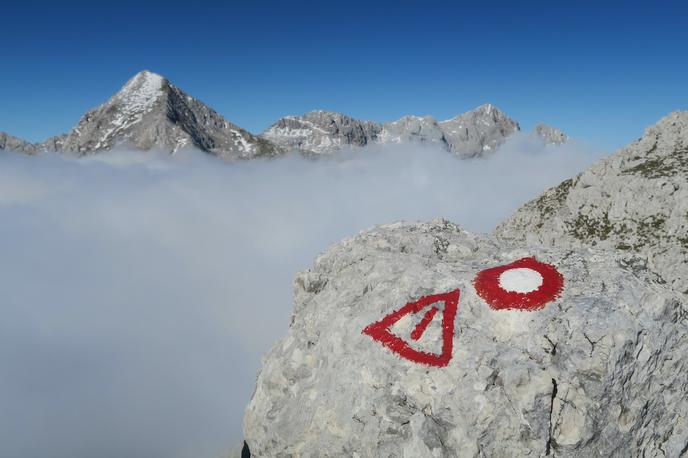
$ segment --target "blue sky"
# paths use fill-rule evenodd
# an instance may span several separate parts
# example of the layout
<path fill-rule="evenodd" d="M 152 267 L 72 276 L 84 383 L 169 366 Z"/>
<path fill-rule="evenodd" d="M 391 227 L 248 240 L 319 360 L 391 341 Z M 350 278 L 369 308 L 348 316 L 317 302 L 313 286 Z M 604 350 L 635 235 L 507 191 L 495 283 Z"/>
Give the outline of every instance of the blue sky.
<path fill-rule="evenodd" d="M 104 101 L 138 70 L 149 69 L 167 76 L 173 83 L 212 106 L 230 120 L 256 133 L 281 116 L 320 108 L 344 112 L 355 117 L 388 122 L 405 114 L 429 114 L 443 120 L 488 101 L 498 106 L 528 129 L 540 120 L 562 128 L 576 138 L 605 149 L 614 149 L 640 136 L 644 128 L 672 110 L 688 109 L 687 8 L 680 2 L 394 2 L 296 2 L 292 1 L 194 2 L 39 2 L 27 0 L 3 5 L 0 44 L 0 130 L 35 141 L 70 129 L 85 111 Z"/>

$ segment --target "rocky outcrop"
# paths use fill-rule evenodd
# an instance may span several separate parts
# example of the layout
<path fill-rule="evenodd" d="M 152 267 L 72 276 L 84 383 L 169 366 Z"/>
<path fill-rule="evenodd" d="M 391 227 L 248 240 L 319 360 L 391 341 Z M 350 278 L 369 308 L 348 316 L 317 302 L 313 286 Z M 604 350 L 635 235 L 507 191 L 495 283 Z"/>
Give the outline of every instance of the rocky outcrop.
<path fill-rule="evenodd" d="M 27 142 L 21 139 L 8 134 L 4 132 L 0 132 L 0 150 L 6 150 L 13 151 L 26 154 L 35 154 L 40 150 L 37 146 L 29 142 Z"/>
<path fill-rule="evenodd" d="M 643 137 L 575 177 L 564 182 L 525 205 L 496 229 L 495 233 L 501 239 L 520 243 L 568 248 L 592 247 L 609 251 L 608 256 L 617 256 L 625 263 L 637 270 L 648 269 L 656 274 L 658 282 L 666 283 L 684 294 L 688 293 L 688 112 L 676 112 L 669 115 L 647 130 Z"/>
<path fill-rule="evenodd" d="M 319 110 L 307 113 L 301 116 L 289 116 L 282 118 L 262 133 L 261 137 L 274 143 L 286 150 L 295 150 L 309 154 L 318 154 L 336 151 L 345 146 L 364 146 L 375 142 L 381 130 L 381 125 L 370 121 L 360 121 L 340 113 Z"/>
<path fill-rule="evenodd" d="M 545 124 L 537 124 L 534 128 L 531 134 L 534 138 L 537 138 L 547 144 L 556 145 L 560 145 L 566 143 L 570 141 L 570 137 L 558 128 L 552 127 Z"/>
<path fill-rule="evenodd" d="M 527 247 L 472 234 L 444 220 L 427 223 L 400 223 L 378 227 L 338 243 L 318 258 L 313 268 L 296 275 L 294 311 L 288 333 L 266 356 L 245 416 L 245 438 L 253 456 L 335 457 L 340 456 L 463 456 L 467 457 L 546 456 L 680 456 L 688 447 L 688 388 L 686 311 L 673 291 L 647 271 L 624 268 L 611 258 L 585 250 Z M 509 268 L 509 276 L 488 269 L 533 256 L 550 266 L 546 269 Z M 486 294 L 486 285 L 498 286 L 507 306 Z M 545 301 L 539 308 L 515 311 L 536 296 Z"/>
<path fill-rule="evenodd" d="M 320 111 L 314 111 L 301 116 L 287 116 L 271 126 L 261 136 L 288 150 L 296 150 L 307 153 L 323 154 L 330 153 L 346 147 L 358 147 L 373 144 L 413 144 L 436 145 L 462 158 L 481 157 L 494 152 L 511 135 L 519 130 L 518 124 L 492 105 L 486 104 L 452 119 L 440 122 L 430 116 L 405 116 L 396 121 L 380 124 L 369 121 L 360 121 L 339 113 Z"/>
<path fill-rule="evenodd" d="M 215 156 L 227 159 L 249 159 L 259 157 L 271 157 L 281 154 L 281 150 L 271 143 L 253 135 L 226 120 L 215 111 L 170 83 L 166 78 L 144 70 L 129 80 L 121 90 L 102 105 L 86 113 L 75 127 L 67 134 L 50 139 L 42 144 L 43 149 L 80 155 L 87 155 L 121 146 L 144 150 L 153 149 L 173 153 L 186 147 L 194 147 Z"/>

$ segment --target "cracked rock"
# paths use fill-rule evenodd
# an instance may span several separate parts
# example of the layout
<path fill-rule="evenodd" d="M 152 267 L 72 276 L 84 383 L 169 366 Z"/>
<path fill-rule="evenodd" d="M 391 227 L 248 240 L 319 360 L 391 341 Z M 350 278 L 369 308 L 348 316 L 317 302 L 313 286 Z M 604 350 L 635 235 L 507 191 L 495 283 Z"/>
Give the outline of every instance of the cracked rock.
<path fill-rule="evenodd" d="M 397 223 L 374 228 L 333 246 L 316 260 L 314 267 L 296 277 L 293 320 L 286 336 L 267 354 L 244 420 L 245 438 L 253 456 L 357 457 L 524 456 L 679 456 L 688 443 L 687 357 L 688 341 L 686 313 L 677 294 L 648 271 L 630 269 L 590 251 L 518 246 L 486 236 L 474 235 L 447 221 L 437 220 L 426 223 Z M 456 291 L 460 293 L 451 341 L 451 358 L 444 366 L 416 363 L 362 332 L 366 327 L 423 296 Z M 531 256 L 556 267 L 565 280 L 561 295 L 537 311 L 493 310 L 476 292 L 472 282 L 479 271 Z M 443 343 L 441 318 L 449 306 L 445 303 L 416 343 L 409 336 L 409 330 L 417 328 L 423 313 L 412 313 L 389 328 L 411 345 L 432 354 Z M 436 249 L 439 237 L 443 250 Z"/>

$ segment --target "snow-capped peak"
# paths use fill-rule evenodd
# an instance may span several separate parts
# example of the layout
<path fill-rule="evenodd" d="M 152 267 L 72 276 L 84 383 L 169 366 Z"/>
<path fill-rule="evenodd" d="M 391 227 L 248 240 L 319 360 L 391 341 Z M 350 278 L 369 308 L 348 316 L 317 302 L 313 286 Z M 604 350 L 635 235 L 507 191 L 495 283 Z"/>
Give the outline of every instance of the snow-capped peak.
<path fill-rule="evenodd" d="M 259 156 L 274 156 L 282 153 L 275 145 L 258 138 L 228 121 L 205 104 L 182 91 L 159 74 L 144 70 L 135 75 L 113 96 L 103 104 L 85 114 L 74 129 L 45 147 L 81 155 L 110 149 L 123 145 L 144 150 L 157 149 L 173 153 L 188 146 L 193 146 L 206 152 L 229 159 L 244 159 Z"/>
<path fill-rule="evenodd" d="M 133 110 L 147 111 L 163 93 L 163 88 L 166 82 L 165 78 L 158 74 L 145 70 L 138 73 L 127 82 L 117 94 L 116 97 Z"/>

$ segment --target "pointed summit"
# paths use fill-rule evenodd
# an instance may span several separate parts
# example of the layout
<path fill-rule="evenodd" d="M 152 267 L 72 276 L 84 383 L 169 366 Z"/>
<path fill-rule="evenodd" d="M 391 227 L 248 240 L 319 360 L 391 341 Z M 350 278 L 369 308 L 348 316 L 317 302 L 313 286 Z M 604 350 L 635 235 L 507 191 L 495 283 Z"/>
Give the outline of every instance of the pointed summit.
<path fill-rule="evenodd" d="M 124 99 L 124 103 L 143 109 L 152 107 L 155 101 L 164 94 L 164 88 L 168 85 L 168 81 L 161 75 L 145 70 L 133 76 L 122 88 L 115 96 Z"/>
<path fill-rule="evenodd" d="M 109 150 L 119 146 L 144 150 L 153 149 L 173 153 L 186 147 L 194 147 L 213 155 L 228 159 L 248 159 L 256 157 L 273 156 L 280 154 L 279 148 L 269 142 L 255 136 L 231 123 L 209 107 L 170 83 L 166 78 L 158 74 L 145 70 L 133 75 L 119 91 L 103 104 L 85 114 L 74 129 L 67 134 L 49 139 L 41 145 L 45 149 L 83 155 Z"/>
<path fill-rule="evenodd" d="M 480 157 L 492 153 L 503 144 L 507 137 L 520 130 L 519 124 L 493 105 L 487 103 L 463 114 L 439 123 L 443 130 L 450 150 L 462 158 L 473 157 Z"/>

